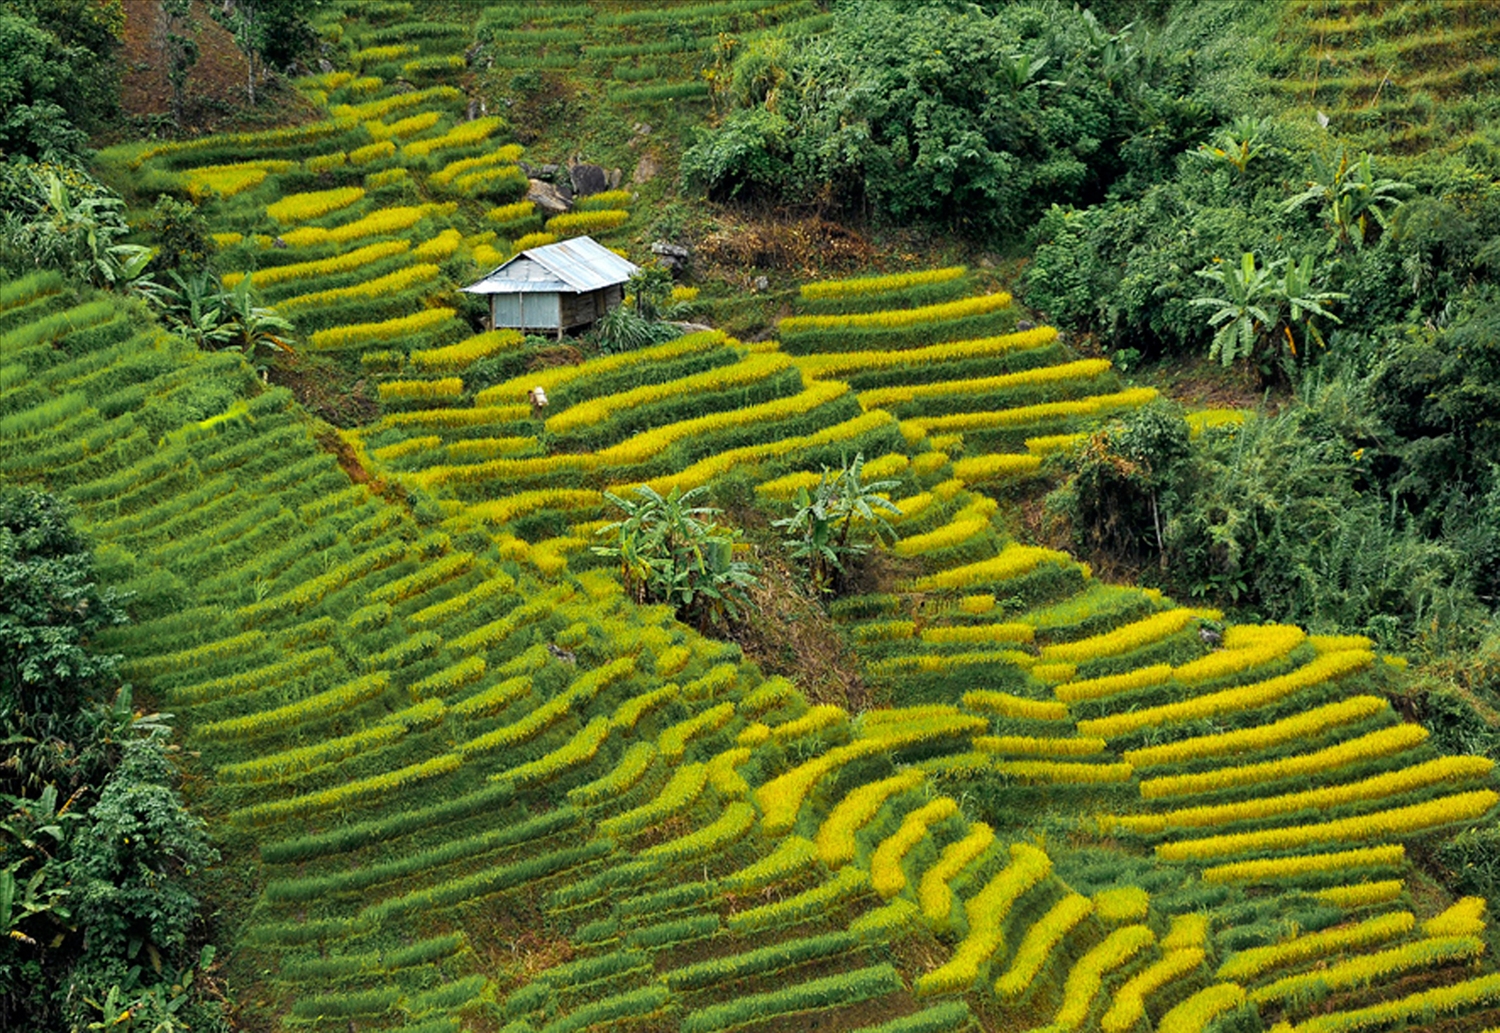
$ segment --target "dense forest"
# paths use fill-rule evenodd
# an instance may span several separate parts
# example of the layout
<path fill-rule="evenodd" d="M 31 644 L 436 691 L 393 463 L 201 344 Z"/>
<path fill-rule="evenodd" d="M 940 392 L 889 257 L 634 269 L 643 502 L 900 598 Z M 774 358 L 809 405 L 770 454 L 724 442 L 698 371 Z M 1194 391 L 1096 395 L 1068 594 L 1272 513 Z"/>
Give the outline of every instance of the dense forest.
<path fill-rule="evenodd" d="M 681 0 L 130 0 L 0 0 L 0 1003 L 0 1027 L 51 1031 L 386 1030 L 408 1032 L 1141 1030 L 1306 1033 L 1500 1029 L 1500 983 L 1486 901 L 1499 890 L 1500 622 L 1500 6 L 1463 0 Z M 492 325 L 484 297 L 460 290 L 505 263 L 587 234 L 633 264 L 621 304 L 575 334 Z"/>

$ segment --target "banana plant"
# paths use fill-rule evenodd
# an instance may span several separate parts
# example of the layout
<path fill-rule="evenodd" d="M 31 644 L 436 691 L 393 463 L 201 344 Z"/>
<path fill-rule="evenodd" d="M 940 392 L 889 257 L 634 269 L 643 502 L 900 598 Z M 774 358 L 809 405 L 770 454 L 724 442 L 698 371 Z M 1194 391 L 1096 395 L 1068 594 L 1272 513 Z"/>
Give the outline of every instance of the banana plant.
<path fill-rule="evenodd" d="M 1252 252 L 1244 252 L 1238 265 L 1220 262 L 1197 272 L 1198 276 L 1220 285 L 1221 293 L 1193 299 L 1190 304 L 1196 307 L 1210 307 L 1216 309 L 1209 317 L 1209 324 L 1216 328 L 1209 354 L 1227 367 L 1239 359 L 1251 357 L 1261 331 L 1275 325 L 1279 317 L 1274 266 L 1260 266 Z"/>
<path fill-rule="evenodd" d="M 885 514 L 899 514 L 900 510 L 884 494 L 899 486 L 899 481 L 889 480 L 866 484 L 863 479 L 864 455 L 860 453 L 836 472 L 824 467 L 819 482 L 811 492 L 806 486 L 799 488 L 791 515 L 773 522 L 771 526 L 791 532 L 784 542 L 792 558 L 806 564 L 810 579 L 819 592 L 833 592 L 846 572 L 849 560 L 868 551 L 868 544 L 852 538 L 856 526 L 869 526 L 880 540 L 891 543 L 899 536 Z"/>
<path fill-rule="evenodd" d="M 1306 190 L 1285 202 L 1282 209 L 1289 212 L 1309 204 L 1321 204 L 1330 233 L 1329 251 L 1362 247 L 1367 241 L 1370 221 L 1384 228 L 1387 224 L 1389 212 L 1403 203 L 1400 194 L 1411 189 L 1409 184 L 1396 180 L 1377 176 L 1371 156 L 1367 153 L 1354 160 L 1342 146 L 1330 160 L 1315 155 L 1313 159 L 1313 175 Z"/>

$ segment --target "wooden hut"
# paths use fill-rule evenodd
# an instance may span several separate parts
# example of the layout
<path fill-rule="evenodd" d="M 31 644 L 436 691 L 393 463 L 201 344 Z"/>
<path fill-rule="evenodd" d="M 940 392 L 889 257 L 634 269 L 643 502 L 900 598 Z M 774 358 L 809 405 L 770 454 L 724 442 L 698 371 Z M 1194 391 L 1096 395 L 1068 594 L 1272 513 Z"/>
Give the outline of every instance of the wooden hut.
<path fill-rule="evenodd" d="M 466 292 L 489 296 L 492 327 L 527 331 L 553 331 L 560 338 L 564 332 L 587 327 L 623 301 L 624 285 L 639 268 L 589 237 L 584 236 L 525 250 L 507 260 L 478 282 L 462 288 Z"/>

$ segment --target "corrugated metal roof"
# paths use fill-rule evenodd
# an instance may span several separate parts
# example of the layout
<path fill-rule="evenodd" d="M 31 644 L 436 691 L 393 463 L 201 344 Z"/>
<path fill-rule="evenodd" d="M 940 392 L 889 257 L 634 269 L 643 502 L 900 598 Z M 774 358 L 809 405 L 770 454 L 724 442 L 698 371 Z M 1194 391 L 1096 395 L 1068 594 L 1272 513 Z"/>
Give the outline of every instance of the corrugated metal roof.
<path fill-rule="evenodd" d="M 508 260 L 479 281 L 464 288 L 466 292 L 479 294 L 570 291 L 579 293 L 593 291 L 628 281 L 639 268 L 586 235 L 526 250 Z"/>

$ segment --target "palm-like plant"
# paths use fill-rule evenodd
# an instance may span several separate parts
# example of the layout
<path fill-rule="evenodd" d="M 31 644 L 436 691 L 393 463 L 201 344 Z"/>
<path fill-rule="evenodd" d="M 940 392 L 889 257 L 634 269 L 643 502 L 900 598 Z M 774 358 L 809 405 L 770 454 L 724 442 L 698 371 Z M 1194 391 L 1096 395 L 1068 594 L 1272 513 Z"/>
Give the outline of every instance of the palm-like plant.
<path fill-rule="evenodd" d="M 1219 129 L 1209 143 L 1202 143 L 1193 155 L 1200 161 L 1210 165 L 1226 164 L 1232 167 L 1243 176 L 1251 162 L 1266 152 L 1269 146 L 1265 140 L 1270 123 L 1269 119 L 1257 120 L 1248 116 L 1239 116 L 1227 127 Z"/>
<path fill-rule="evenodd" d="M 1326 308 L 1328 303 L 1348 298 L 1347 294 L 1319 289 L 1315 283 L 1317 272 L 1313 257 L 1279 260 L 1261 266 L 1252 252 L 1245 252 L 1239 264 L 1218 263 L 1196 274 L 1221 286 L 1221 293 L 1191 300 L 1193 306 L 1214 308 L 1208 320 L 1216 330 L 1209 353 L 1228 367 L 1241 358 L 1252 358 L 1261 342 L 1280 330 L 1293 357 L 1298 354 L 1293 324 L 1302 324 L 1304 341 L 1311 338 L 1323 346 L 1323 338 L 1313 318 L 1322 317 L 1337 323 L 1341 320 Z M 1282 319 L 1285 305 L 1288 318 Z"/>
<path fill-rule="evenodd" d="M 1370 220 L 1385 228 L 1390 211 L 1402 203 L 1399 194 L 1411 189 L 1408 183 L 1377 176 L 1371 156 L 1367 152 L 1355 161 L 1344 148 L 1339 148 L 1331 159 L 1313 157 L 1313 176 L 1305 191 L 1283 203 L 1284 210 L 1291 211 L 1312 203 L 1322 203 L 1331 234 L 1330 249 L 1342 249 L 1349 246 L 1360 247 L 1365 244 Z"/>
<path fill-rule="evenodd" d="M 243 276 L 234 288 L 222 295 L 226 312 L 231 320 L 232 332 L 227 347 L 240 350 L 252 366 L 263 372 L 266 364 L 261 359 L 262 352 L 291 352 L 291 348 L 283 336 L 292 330 L 292 324 L 269 307 L 260 305 L 253 292 L 249 276 Z"/>
<path fill-rule="evenodd" d="M 1220 262 L 1197 272 L 1198 276 L 1221 285 L 1221 295 L 1195 298 L 1189 303 L 1196 307 L 1211 307 L 1215 309 L 1208 320 L 1216 330 L 1210 350 L 1210 357 L 1218 357 L 1224 366 L 1231 366 L 1237 359 L 1252 355 L 1261 330 L 1274 324 L 1277 318 L 1274 267 L 1259 266 L 1253 253 L 1245 252 L 1238 265 Z"/>
<path fill-rule="evenodd" d="M 899 514 L 900 510 L 883 494 L 899 486 L 899 481 L 889 480 L 866 484 L 863 479 L 864 455 L 860 453 L 837 472 L 824 468 L 818 484 L 811 492 L 805 487 L 799 489 L 792 515 L 773 522 L 773 526 L 791 532 L 785 542 L 793 559 L 806 562 L 811 580 L 820 592 L 834 592 L 840 578 L 847 573 L 846 561 L 870 550 L 867 543 L 852 539 L 856 526 L 868 526 L 880 540 L 891 543 L 899 536 L 885 514 Z"/>
<path fill-rule="evenodd" d="M 672 606 L 681 618 L 704 630 L 738 618 L 738 606 L 744 602 L 744 589 L 756 581 L 752 563 L 738 557 L 740 532 L 715 522 L 716 509 L 695 504 L 706 488 L 696 488 L 686 492 L 674 487 L 665 497 L 647 484 L 636 488 L 634 500 L 606 492 L 605 497 L 625 513 L 624 518 L 599 529 L 598 534 L 613 540 L 610 545 L 594 546 L 594 553 L 617 559 L 626 589 L 638 602 L 659 602 Z"/>

